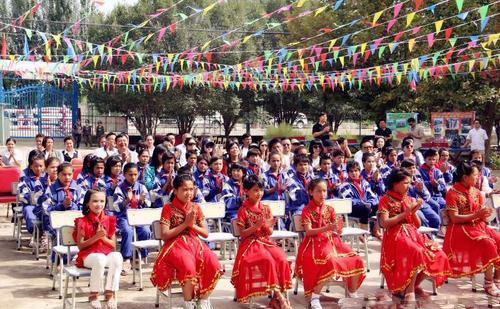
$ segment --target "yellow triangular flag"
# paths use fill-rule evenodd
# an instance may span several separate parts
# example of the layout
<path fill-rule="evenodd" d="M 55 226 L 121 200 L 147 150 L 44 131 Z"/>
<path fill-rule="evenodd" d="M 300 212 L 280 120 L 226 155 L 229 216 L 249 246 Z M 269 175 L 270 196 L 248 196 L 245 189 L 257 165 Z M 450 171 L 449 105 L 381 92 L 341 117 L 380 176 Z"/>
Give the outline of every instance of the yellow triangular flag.
<path fill-rule="evenodd" d="M 407 26 L 408 28 L 411 24 L 415 15 L 415 12 L 411 12 L 413 13 L 409 13 L 407 16 L 406 28 Z"/>
<path fill-rule="evenodd" d="M 203 50 L 207 48 L 209 46 L 210 42 L 210 41 L 206 42 L 201 48 L 201 50 Z"/>
<path fill-rule="evenodd" d="M 243 44 L 247 42 L 252 36 L 253 35 L 249 35 L 245 37 L 244 38 L 242 42 Z"/>
<path fill-rule="evenodd" d="M 406 76 L 408 68 L 408 63 L 404 63 L 403 66 L 403 71 Z"/>
<path fill-rule="evenodd" d="M 330 51 L 335 44 L 337 40 L 338 39 L 333 39 L 330 41 L 329 50 Z"/>
<path fill-rule="evenodd" d="M 475 62 L 475 60 L 473 59 L 469 61 L 468 62 L 469 68 L 469 72 L 471 72 L 474 66 Z"/>
<path fill-rule="evenodd" d="M 441 29 L 443 24 L 443 20 L 441 20 L 436 22 L 435 21 L 436 34 L 440 32 Z"/>
<path fill-rule="evenodd" d="M 59 48 L 61 45 L 61 35 L 59 34 L 57 35 L 52 35 L 54 39 L 56 42 L 56 48 Z"/>
<path fill-rule="evenodd" d="M 202 16 L 206 15 L 218 2 L 216 2 L 207 7 L 203 10 Z"/>
<path fill-rule="evenodd" d="M 94 65 L 94 67 L 96 67 L 99 56 L 100 55 L 96 55 L 92 57 Z"/>
<path fill-rule="evenodd" d="M 145 42 L 146 42 L 156 33 L 152 33 L 148 34 L 148 35 L 144 41 Z"/>
<path fill-rule="evenodd" d="M 415 44 L 415 39 L 411 39 L 409 40 L 408 41 L 408 47 L 410 52 L 411 52 Z"/>
<path fill-rule="evenodd" d="M 324 6 L 322 7 L 317 9 L 314 16 L 316 17 L 316 16 L 320 14 L 324 11 L 325 11 L 328 6 Z"/>
<path fill-rule="evenodd" d="M 299 59 L 299 63 L 300 63 L 302 71 L 304 68 L 304 59 L 300 58 L 302 59 Z"/>
<path fill-rule="evenodd" d="M 384 10 L 380 11 L 374 14 L 373 22 L 372 23 L 372 27 L 374 27 L 376 23 L 381 16 L 383 12 L 383 11 Z"/>
<path fill-rule="evenodd" d="M 301 0 L 297 3 L 296 7 L 302 7 L 307 0 Z"/>
<path fill-rule="evenodd" d="M 367 45 L 367 43 L 362 43 L 361 46 L 361 53 L 360 51 L 361 55 L 363 55 L 366 49 Z"/>
<path fill-rule="evenodd" d="M 381 67 L 380 66 L 376 66 L 375 69 L 378 77 L 382 76 L 381 75 Z"/>
<path fill-rule="evenodd" d="M 340 63 L 341 61 L 342 69 L 344 66 L 344 56 L 340 56 L 342 57 L 339 57 Z"/>

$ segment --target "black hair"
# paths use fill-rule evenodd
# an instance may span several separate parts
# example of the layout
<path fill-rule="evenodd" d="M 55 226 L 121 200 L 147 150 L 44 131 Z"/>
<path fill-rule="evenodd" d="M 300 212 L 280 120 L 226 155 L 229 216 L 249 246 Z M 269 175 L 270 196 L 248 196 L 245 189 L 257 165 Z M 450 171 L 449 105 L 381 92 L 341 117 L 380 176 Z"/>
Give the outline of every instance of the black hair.
<path fill-rule="evenodd" d="M 149 150 L 146 148 L 139 148 L 138 153 L 138 157 L 140 157 L 143 153 L 147 151 L 149 155 Z"/>
<path fill-rule="evenodd" d="M 15 145 L 17 143 L 15 139 L 15 138 L 10 137 L 6 139 L 6 144 L 10 142 L 10 141 L 14 142 Z"/>
<path fill-rule="evenodd" d="M 374 157 L 375 159 L 375 155 L 372 153 L 363 153 L 362 158 L 362 162 L 364 163 L 369 159 L 367 158 Z"/>
<path fill-rule="evenodd" d="M 396 151 L 397 153 L 397 150 L 395 148 L 391 147 L 387 147 L 386 149 L 385 147 L 384 154 L 384 155 L 386 158 L 390 156 L 391 152 Z"/>
<path fill-rule="evenodd" d="M 138 165 L 135 163 L 129 163 L 125 164 L 125 165 L 123 169 L 123 174 L 125 174 L 130 170 L 134 168 L 138 170 Z"/>
<path fill-rule="evenodd" d="M 247 157 L 247 159 L 252 156 L 260 156 L 261 154 L 259 149 L 249 149 L 247 153 L 246 159 Z"/>
<path fill-rule="evenodd" d="M 99 193 L 103 193 L 106 197 L 106 193 L 103 191 L 91 189 L 90 189 L 85 193 L 84 200 L 82 206 L 82 214 L 84 215 L 88 215 L 90 212 L 90 208 L 88 205 L 90 201 L 92 195 Z M 105 202 L 107 202 L 106 199 L 105 197 Z"/>
<path fill-rule="evenodd" d="M 114 135 L 116 139 L 116 137 L 117 135 L 113 132 L 108 132 L 110 133 L 106 134 L 105 138 L 106 136 L 106 140 L 107 138 Z"/>
<path fill-rule="evenodd" d="M 269 160 L 272 156 L 277 155 L 279 155 L 281 160 L 282 156 L 281 153 L 280 153 L 276 151 L 271 151 L 269 155 Z"/>
<path fill-rule="evenodd" d="M 388 190 L 392 190 L 395 184 L 396 184 L 402 181 L 406 178 L 411 178 L 411 175 L 406 171 L 402 169 L 398 168 L 394 168 L 389 175 L 387 179 L 387 182 Z"/>
<path fill-rule="evenodd" d="M 46 159 L 45 162 L 45 166 L 47 167 L 53 163 L 51 162 L 57 161 L 60 165 L 61 160 L 59 158 L 55 157 L 50 157 Z"/>
<path fill-rule="evenodd" d="M 73 141 L 74 142 L 73 138 L 70 136 L 66 136 L 63 141 L 64 143 L 69 140 Z"/>
<path fill-rule="evenodd" d="M 307 190 L 308 192 L 312 192 L 316 186 L 320 184 L 321 183 L 327 183 L 325 179 L 321 178 L 318 178 L 311 180 L 308 185 Z"/>
<path fill-rule="evenodd" d="M 111 177 L 111 168 L 115 166 L 119 163 L 122 163 L 122 160 L 120 156 L 116 155 L 110 157 L 108 157 L 105 163 L 105 167 L 104 172 L 105 175 Z"/>
<path fill-rule="evenodd" d="M 345 157 L 345 155 L 344 151 L 339 148 L 334 148 L 331 154 L 331 157 L 334 158 L 338 156 L 342 156 Z"/>
<path fill-rule="evenodd" d="M 184 142 L 184 146 L 185 144 L 186 148 L 192 139 L 196 145 L 198 144 L 195 138 L 193 137 L 188 137 L 190 138 L 186 138 Z"/>
<path fill-rule="evenodd" d="M 121 133 L 117 135 L 115 139 L 116 140 L 120 138 L 124 138 L 128 139 L 128 137 L 125 133 Z"/>
<path fill-rule="evenodd" d="M 88 154 L 84 157 L 82 167 L 82 173 L 87 173 L 92 172 L 90 166 L 92 162 L 96 156 L 93 154 Z"/>
<path fill-rule="evenodd" d="M 197 156 L 197 163 L 202 162 L 200 161 L 205 161 L 208 165 L 208 161 L 207 158 L 201 155 Z"/>
<path fill-rule="evenodd" d="M 433 157 L 438 155 L 438 152 L 434 149 L 429 149 L 425 151 L 423 155 L 424 157 L 424 159 L 429 157 Z"/>
<path fill-rule="evenodd" d="M 414 144 L 408 141 L 409 140 L 405 140 L 402 142 L 402 146 L 400 147 L 404 148 L 410 145 L 412 145 Z"/>
<path fill-rule="evenodd" d="M 403 138 L 402 143 L 409 140 L 414 141 L 414 138 L 411 136 L 407 136 Z"/>
<path fill-rule="evenodd" d="M 406 159 L 402 161 L 400 167 L 403 168 L 407 168 L 411 167 L 416 166 L 416 164 L 414 160 L 412 159 Z"/>
<path fill-rule="evenodd" d="M 249 190 L 253 188 L 254 186 L 258 186 L 261 189 L 263 189 L 265 185 L 264 180 L 260 177 L 254 174 L 253 174 L 251 175 L 250 175 L 243 180 L 243 187 L 245 190 Z"/>
<path fill-rule="evenodd" d="M 90 163 L 90 173 L 95 176 L 94 173 L 94 168 L 98 165 L 96 164 L 103 163 L 101 164 L 105 165 L 105 161 L 101 158 L 100 157 L 96 157 L 92 159 Z"/>
<path fill-rule="evenodd" d="M 412 122 L 416 122 L 415 118 L 411 117 L 410 118 L 409 117 L 407 121 L 408 123 Z"/>
<path fill-rule="evenodd" d="M 244 133 L 242 136 L 242 139 L 244 139 L 252 136 L 248 133 Z"/>
<path fill-rule="evenodd" d="M 328 160 L 332 160 L 331 156 L 327 154 L 321 154 L 320 157 L 319 165 L 320 163 L 320 166 L 323 162 L 324 161 Z"/>
<path fill-rule="evenodd" d="M 58 174 L 64 171 L 64 169 L 69 167 L 73 171 L 74 169 L 72 165 L 70 164 L 72 163 L 67 162 L 63 162 L 58 166 L 57 173 Z"/>
<path fill-rule="evenodd" d="M 453 183 L 457 183 L 461 181 L 464 176 L 470 176 L 473 172 L 474 168 L 475 168 L 479 170 L 478 166 L 475 165 L 465 161 L 462 161 L 457 165 L 455 170 L 453 174 Z"/>
<path fill-rule="evenodd" d="M 173 159 L 175 164 L 176 160 L 175 155 L 169 151 L 166 151 L 162 156 L 162 161 L 161 159 L 162 166 L 166 161 L 171 160 Z"/>
<path fill-rule="evenodd" d="M 41 133 L 37 133 L 39 134 L 36 134 L 35 139 L 42 138 L 46 137 L 45 136 L 45 135 Z"/>
<path fill-rule="evenodd" d="M 185 182 L 192 182 L 194 186 L 194 179 L 193 181 L 192 175 L 184 173 L 185 174 L 177 174 L 174 179 L 173 182 L 173 189 L 177 189 L 181 187 Z M 175 195 L 173 191 L 171 195 L 170 202 L 174 201 Z"/>
<path fill-rule="evenodd" d="M 181 174 L 186 175 L 186 174 L 191 176 L 192 178 L 192 171 L 190 167 L 186 165 L 178 169 L 177 173 L 178 175 Z"/>
<path fill-rule="evenodd" d="M 185 156 L 186 158 L 186 160 L 190 158 L 192 155 L 196 155 L 194 156 L 198 157 L 197 153 L 193 151 L 187 151 Z"/>
<path fill-rule="evenodd" d="M 268 144 L 269 149 L 272 149 L 273 148 L 275 144 L 280 143 L 281 143 L 281 139 L 279 138 L 274 138 L 270 140 Z"/>
<path fill-rule="evenodd" d="M 303 145 L 296 147 L 294 150 L 294 156 L 298 155 L 298 154 L 301 150 L 305 149 L 307 153 L 307 148 L 304 146 Z"/>
<path fill-rule="evenodd" d="M 38 151 L 33 155 L 29 157 L 29 162 L 28 166 L 31 166 L 32 163 L 37 160 L 41 160 L 45 162 L 45 157 L 43 153 Z"/>
<path fill-rule="evenodd" d="M 482 158 L 484 161 L 484 156 L 481 151 L 477 150 L 471 150 L 469 157 L 469 160 L 472 160 L 475 154 L 479 153 L 479 155 L 480 153 Z"/>
<path fill-rule="evenodd" d="M 217 161 L 222 160 L 222 158 L 218 156 L 212 156 L 209 161 L 208 164 L 209 162 L 209 166 L 210 166 Z"/>
<path fill-rule="evenodd" d="M 443 153 L 444 152 L 449 152 L 449 150 L 445 148 L 440 148 L 438 151 L 438 153 L 441 157 Z"/>
<path fill-rule="evenodd" d="M 478 160 L 474 160 L 470 162 L 472 163 L 470 164 L 472 164 L 478 168 L 480 170 L 481 170 L 483 166 L 483 162 L 482 162 Z"/>
<path fill-rule="evenodd" d="M 372 136 L 364 136 L 361 141 L 360 146 L 361 146 L 365 143 L 369 141 L 370 142 L 373 144 L 373 140 Z"/>
<path fill-rule="evenodd" d="M 45 149 L 47 145 L 47 142 L 49 139 L 53 141 L 55 140 L 50 136 L 45 136 L 42 142 L 42 145 Z"/>
<path fill-rule="evenodd" d="M 151 160 L 151 165 L 156 169 L 158 169 L 162 164 L 162 162 L 161 162 L 163 154 L 168 151 L 166 147 L 161 144 L 158 144 L 153 151 L 152 157 Z M 161 155 L 160 159 L 157 158 Z"/>
<path fill-rule="evenodd" d="M 300 163 L 306 163 L 310 164 L 310 162 L 309 158 L 305 155 L 295 155 L 293 159 L 293 165 L 296 166 Z"/>
<path fill-rule="evenodd" d="M 309 152 L 311 155 L 312 157 L 313 151 L 314 146 L 319 145 L 322 153 L 323 149 L 323 144 L 321 140 L 319 139 L 315 139 L 311 141 L 309 145 Z"/>
<path fill-rule="evenodd" d="M 229 168 L 228 172 L 230 176 L 231 174 L 232 176 L 232 171 L 235 170 L 240 170 L 244 172 L 242 173 L 246 173 L 246 169 L 242 164 L 238 163 L 233 163 Z"/>
<path fill-rule="evenodd" d="M 239 146 L 238 142 L 234 141 L 235 140 L 232 140 L 228 141 L 228 142 L 226 146 L 226 150 L 229 156 L 230 150 L 232 147 L 232 146 L 236 145 L 238 148 L 239 150 Z"/>
<path fill-rule="evenodd" d="M 351 170 L 356 169 L 360 170 L 361 172 L 361 168 L 358 162 L 356 161 L 349 161 L 346 166 L 346 171 L 349 173 Z"/>

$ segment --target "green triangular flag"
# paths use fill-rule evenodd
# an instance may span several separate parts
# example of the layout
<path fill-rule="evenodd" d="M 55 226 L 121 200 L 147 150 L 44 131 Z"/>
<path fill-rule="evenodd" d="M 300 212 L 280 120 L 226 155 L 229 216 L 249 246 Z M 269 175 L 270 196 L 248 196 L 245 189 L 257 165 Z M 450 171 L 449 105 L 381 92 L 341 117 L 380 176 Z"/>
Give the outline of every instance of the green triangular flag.
<path fill-rule="evenodd" d="M 338 49 L 337 51 L 334 51 L 334 61 L 336 62 L 337 59 L 339 54 L 339 53 Z"/>
<path fill-rule="evenodd" d="M 319 67 L 320 61 L 316 61 L 315 64 L 315 70 L 318 71 Z"/>
<path fill-rule="evenodd" d="M 394 62 L 396 63 L 393 63 L 393 70 L 394 72 L 398 72 L 398 62 Z"/>
<path fill-rule="evenodd" d="M 435 66 L 437 62 L 439 55 L 440 57 L 441 52 L 436 52 L 433 57 L 433 66 Z"/>
<path fill-rule="evenodd" d="M 32 31 L 29 29 L 25 29 L 27 35 L 30 40 L 31 40 L 32 36 Z"/>
<path fill-rule="evenodd" d="M 265 60 L 267 60 L 271 57 L 272 53 L 271 51 L 266 51 L 264 52 L 265 58 Z"/>
<path fill-rule="evenodd" d="M 123 44 L 125 44 L 126 46 L 127 43 L 129 32 L 128 30 L 124 35 L 123 40 Z"/>
<path fill-rule="evenodd" d="M 70 57 L 65 55 L 63 59 L 63 62 L 66 63 L 69 61 Z"/>
<path fill-rule="evenodd" d="M 142 64 L 143 60 L 143 58 L 144 54 L 138 53 L 136 53 L 136 55 L 140 64 Z"/>
<path fill-rule="evenodd" d="M 462 9 L 464 0 L 456 0 L 457 8 L 458 8 L 458 12 L 460 13 Z"/>
<path fill-rule="evenodd" d="M 485 5 L 481 7 L 480 6 L 479 10 L 481 18 L 482 21 L 486 16 L 488 11 L 488 6 L 490 5 Z"/>
<path fill-rule="evenodd" d="M 449 41 L 450 45 L 453 47 L 454 47 L 457 40 L 457 39 L 455 36 L 454 38 L 450 38 Z"/>
<path fill-rule="evenodd" d="M 378 53 L 379 58 L 381 58 L 386 47 L 386 45 L 384 45 L 380 47 Z"/>

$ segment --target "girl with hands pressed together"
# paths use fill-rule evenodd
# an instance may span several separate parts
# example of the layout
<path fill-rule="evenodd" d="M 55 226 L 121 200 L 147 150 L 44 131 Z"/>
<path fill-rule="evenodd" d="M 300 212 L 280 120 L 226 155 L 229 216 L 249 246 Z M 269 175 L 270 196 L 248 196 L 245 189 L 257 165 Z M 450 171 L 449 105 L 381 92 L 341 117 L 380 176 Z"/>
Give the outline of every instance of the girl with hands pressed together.
<path fill-rule="evenodd" d="M 195 308 L 208 309 L 212 308 L 208 298 L 214 289 L 222 273 L 220 264 L 216 256 L 199 237 L 208 237 L 208 231 L 200 206 L 191 202 L 194 195 L 194 183 L 191 176 L 183 174 L 175 177 L 173 184 L 173 193 L 172 200 L 163 207 L 161 218 L 161 237 L 165 243 L 155 263 L 151 277 L 153 285 L 164 292 L 169 287 L 174 279 L 181 283 L 184 299 L 184 308 Z"/>
<path fill-rule="evenodd" d="M 385 230 L 382 243 L 380 267 L 385 278 L 389 289 L 396 296 L 403 297 L 406 303 L 415 301 L 415 295 L 426 298 L 427 294 L 418 286 L 426 277 L 433 277 L 437 287 L 443 285 L 450 272 L 450 268 L 448 260 L 444 252 L 438 248 L 437 244 L 431 241 L 424 235 L 419 233 L 420 219 L 416 213 L 423 204 L 423 200 L 411 198 L 407 194 L 412 179 L 408 172 L 395 168 L 388 177 L 388 193 L 380 199 L 378 214 L 380 224 Z"/>
<path fill-rule="evenodd" d="M 348 293 L 350 297 L 355 297 L 356 291 L 364 280 L 365 268 L 362 259 L 347 245 L 343 243 L 340 237 L 342 230 L 342 220 L 337 217 L 334 208 L 325 204 L 327 193 L 327 182 L 323 179 L 315 179 L 309 183 L 308 190 L 311 200 L 301 213 L 302 222 L 305 232 L 305 238 L 299 247 L 296 263 L 295 275 L 304 283 L 305 296 L 310 298 L 310 309 L 321 309 L 320 296 L 324 283 L 334 278 L 342 278 L 348 282 Z"/>
<path fill-rule="evenodd" d="M 498 251 L 500 240 L 500 234 L 487 226 L 492 213 L 492 209 L 484 205 L 481 193 L 475 186 L 480 175 L 480 170 L 476 165 L 463 162 L 457 166 L 453 176 L 454 183 L 446 195 L 446 210 L 450 221 L 446 233 L 443 248 L 449 258 L 453 277 L 461 277 L 483 272 L 485 276 L 484 288 L 486 293 L 493 296 L 500 296 L 500 257 Z"/>
<path fill-rule="evenodd" d="M 236 223 L 240 230 L 240 243 L 234 265 L 231 281 L 235 288 L 237 302 L 247 303 L 251 297 L 266 295 L 274 291 L 272 300 L 269 304 L 270 308 L 292 308 L 286 296 L 286 291 L 291 288 L 291 275 L 290 266 L 283 250 L 270 240 L 274 224 L 274 220 L 269 207 L 261 202 L 264 191 L 264 181 L 254 174 L 249 176 L 244 180 L 243 185 L 247 198 L 243 202 L 237 214 Z"/>
<path fill-rule="evenodd" d="M 101 308 L 101 304 L 98 299 L 98 295 L 102 285 L 102 278 L 104 277 L 105 267 L 108 267 L 105 285 L 105 298 L 107 309 L 113 309 L 117 308 L 115 294 L 119 287 L 119 283 L 123 260 L 122 256 L 119 252 L 115 252 L 116 247 L 115 243 L 116 217 L 105 215 L 106 194 L 102 191 L 98 191 L 91 189 L 85 194 L 82 211 L 85 217 L 75 219 L 75 228 L 73 235 L 79 249 L 76 261 L 76 267 L 84 267 L 92 269 L 90 280 L 90 291 L 89 299 L 91 307 L 95 309 Z"/>

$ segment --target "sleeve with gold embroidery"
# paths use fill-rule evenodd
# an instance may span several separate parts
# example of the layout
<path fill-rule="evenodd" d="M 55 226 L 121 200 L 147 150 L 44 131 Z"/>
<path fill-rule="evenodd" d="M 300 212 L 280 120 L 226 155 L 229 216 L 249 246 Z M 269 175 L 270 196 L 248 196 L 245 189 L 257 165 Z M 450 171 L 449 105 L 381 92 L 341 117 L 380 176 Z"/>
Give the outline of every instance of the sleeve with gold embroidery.
<path fill-rule="evenodd" d="M 196 214 L 196 224 L 199 226 L 201 226 L 203 221 L 205 220 L 205 218 L 200 206 L 197 204 L 195 204 Z"/>
<path fill-rule="evenodd" d="M 389 214 L 388 198 L 385 196 L 380 199 L 380 200 L 378 208 L 378 214 Z"/>
<path fill-rule="evenodd" d="M 161 216 L 161 221 L 160 219 L 161 224 L 165 224 L 168 227 L 170 227 L 171 215 L 171 209 L 169 204 L 166 204 L 163 208 Z"/>
<path fill-rule="evenodd" d="M 310 212 L 308 207 L 306 207 L 302 212 L 301 219 L 303 226 L 308 225 L 312 225 L 312 222 Z"/>
<path fill-rule="evenodd" d="M 456 192 L 455 193 L 453 189 L 451 189 L 447 192 L 445 201 L 446 203 L 446 209 L 449 210 L 456 210 L 458 211 L 457 195 Z"/>
<path fill-rule="evenodd" d="M 245 207 L 240 207 L 240 209 L 238 211 L 236 222 L 236 224 L 243 228 L 246 228 L 247 222 L 247 218 L 246 211 Z"/>
<path fill-rule="evenodd" d="M 337 216 L 335 211 L 334 208 L 330 207 L 329 206 L 330 216 L 330 221 L 336 225 L 336 233 L 340 235 L 342 233 L 343 225 L 343 220 L 341 216 Z"/>

